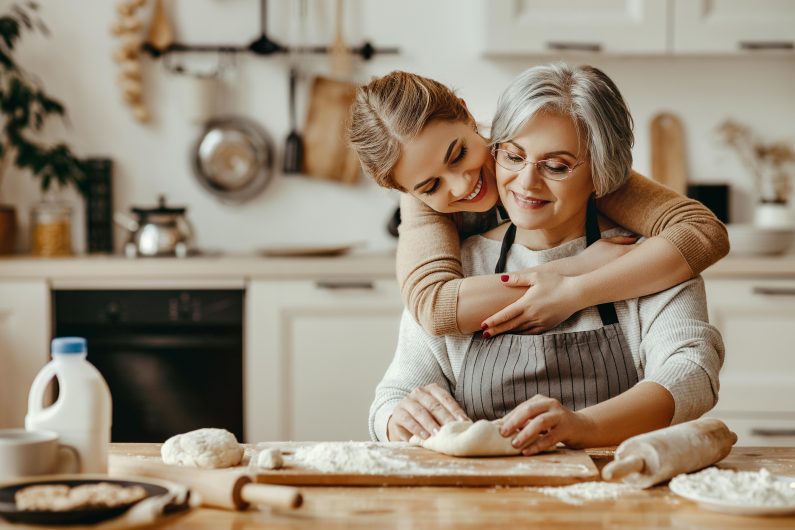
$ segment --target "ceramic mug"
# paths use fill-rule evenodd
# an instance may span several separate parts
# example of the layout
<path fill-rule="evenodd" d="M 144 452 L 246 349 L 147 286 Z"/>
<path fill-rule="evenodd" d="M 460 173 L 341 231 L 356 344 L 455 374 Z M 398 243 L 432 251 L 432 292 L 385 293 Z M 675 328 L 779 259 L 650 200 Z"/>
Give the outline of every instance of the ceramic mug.
<path fill-rule="evenodd" d="M 80 463 L 79 454 L 73 447 L 59 443 L 59 435 L 52 431 L 29 431 L 22 429 L 0 429 L 0 482 L 10 481 L 15 479 L 38 475 L 69 473 L 75 473 L 80 471 Z"/>

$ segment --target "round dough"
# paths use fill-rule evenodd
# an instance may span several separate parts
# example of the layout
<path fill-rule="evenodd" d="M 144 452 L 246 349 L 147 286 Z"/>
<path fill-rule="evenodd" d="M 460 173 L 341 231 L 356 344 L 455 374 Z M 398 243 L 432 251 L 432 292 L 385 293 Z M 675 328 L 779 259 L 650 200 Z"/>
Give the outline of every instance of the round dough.
<path fill-rule="evenodd" d="M 269 469 L 278 469 L 282 467 L 284 463 L 281 451 L 277 448 L 268 448 L 261 451 L 257 456 L 257 462 L 256 460 L 257 467 Z"/>
<path fill-rule="evenodd" d="M 164 443 L 161 449 L 161 456 L 166 464 L 189 466 L 203 468 L 224 468 L 238 465 L 242 459 L 244 451 L 232 433 L 224 429 L 210 428 L 204 428 L 186 433 L 173 436 Z"/>
<path fill-rule="evenodd" d="M 511 456 L 521 454 L 520 450 L 515 448 L 511 445 L 512 439 L 504 437 L 500 434 L 498 425 L 488 420 L 479 420 L 474 423 L 470 421 L 455 421 L 443 425 L 439 432 L 423 440 L 414 435 L 409 442 L 437 452 L 453 456 L 467 457 L 482 456 Z"/>

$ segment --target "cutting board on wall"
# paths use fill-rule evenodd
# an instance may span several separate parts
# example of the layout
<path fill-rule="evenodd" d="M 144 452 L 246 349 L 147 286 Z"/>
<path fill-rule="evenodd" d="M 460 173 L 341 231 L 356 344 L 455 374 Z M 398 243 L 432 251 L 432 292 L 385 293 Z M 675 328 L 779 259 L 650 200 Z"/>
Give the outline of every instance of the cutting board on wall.
<path fill-rule="evenodd" d="M 555 451 L 527 457 L 523 456 L 471 458 L 456 458 L 406 444 L 377 444 L 388 449 L 388 455 L 408 459 L 415 465 L 409 469 L 379 473 L 356 473 L 326 472 L 296 464 L 291 457 L 298 447 L 316 446 L 317 442 L 269 442 L 256 444 L 258 449 L 274 447 L 281 451 L 285 459 L 285 467 L 274 471 L 261 470 L 252 475 L 258 483 L 300 486 L 524 486 L 554 486 L 599 480 L 600 474 L 592 459 L 585 451 L 560 448 Z M 110 466 L 112 470 L 133 474 L 152 462 L 160 462 L 160 444 L 117 444 L 111 448 Z M 216 470 L 199 470 L 211 482 L 213 475 L 227 473 L 250 473 L 251 469 L 245 466 Z"/>
<path fill-rule="evenodd" d="M 667 112 L 663 112 L 655 115 L 652 119 L 650 127 L 651 155 L 651 175 L 652 179 L 665 185 L 677 192 L 684 195 L 687 190 L 687 174 L 684 141 L 684 130 L 681 120 L 674 114 Z"/>
<path fill-rule="evenodd" d="M 348 146 L 345 127 L 350 107 L 354 101 L 357 84 L 320 77 L 315 77 L 310 90 L 310 98 L 304 130 L 304 173 L 309 176 L 322 179 L 336 181 L 347 184 L 355 184 L 361 176 L 360 163 L 354 151 Z"/>

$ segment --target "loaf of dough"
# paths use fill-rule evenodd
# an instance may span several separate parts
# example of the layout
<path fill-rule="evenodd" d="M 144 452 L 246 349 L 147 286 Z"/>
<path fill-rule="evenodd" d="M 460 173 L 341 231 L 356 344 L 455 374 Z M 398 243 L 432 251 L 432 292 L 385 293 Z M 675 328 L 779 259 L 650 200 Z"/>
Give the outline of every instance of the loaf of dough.
<path fill-rule="evenodd" d="M 161 456 L 166 464 L 189 466 L 203 468 L 224 468 L 238 465 L 242 459 L 244 451 L 232 433 L 224 429 L 210 428 L 204 428 L 186 433 L 173 436 L 164 443 L 161 449 Z"/>
<path fill-rule="evenodd" d="M 502 437 L 497 424 L 487 420 L 478 420 L 477 422 L 465 421 L 456 421 L 445 424 L 437 433 L 423 440 L 416 436 L 412 436 L 410 443 L 441 453 L 453 456 L 465 457 L 486 456 L 507 456 L 518 455 L 521 451 L 511 445 L 513 437 Z"/>

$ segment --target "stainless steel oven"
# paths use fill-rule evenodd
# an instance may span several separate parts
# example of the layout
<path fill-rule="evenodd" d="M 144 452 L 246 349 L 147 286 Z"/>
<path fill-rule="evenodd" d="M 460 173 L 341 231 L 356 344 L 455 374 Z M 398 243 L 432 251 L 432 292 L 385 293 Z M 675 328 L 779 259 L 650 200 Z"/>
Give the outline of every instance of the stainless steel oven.
<path fill-rule="evenodd" d="M 56 336 L 82 336 L 88 340 L 88 360 L 98 368 L 108 383 L 113 401 L 112 442 L 162 442 L 172 435 L 203 427 L 226 428 L 243 441 L 243 323 L 244 291 L 239 289 L 197 290 L 57 290 L 53 291 L 54 313 L 54 332 Z"/>

